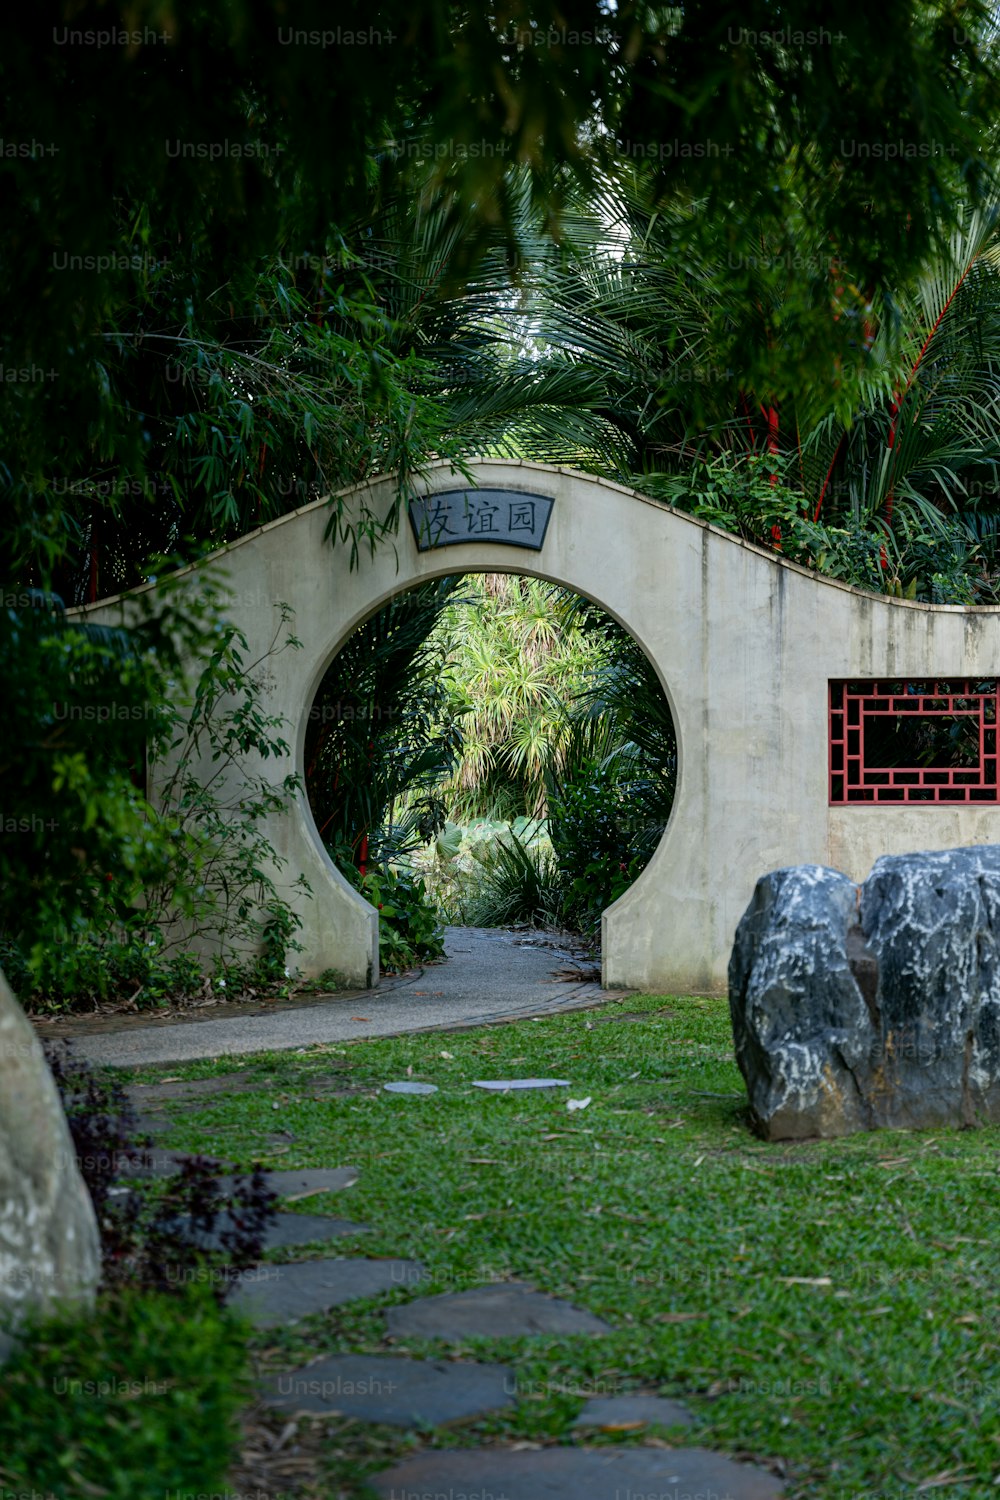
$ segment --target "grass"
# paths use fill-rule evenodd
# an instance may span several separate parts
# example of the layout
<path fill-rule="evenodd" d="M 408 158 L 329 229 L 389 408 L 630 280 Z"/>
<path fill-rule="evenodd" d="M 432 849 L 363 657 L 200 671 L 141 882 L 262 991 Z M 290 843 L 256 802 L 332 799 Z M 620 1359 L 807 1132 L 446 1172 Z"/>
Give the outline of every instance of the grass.
<path fill-rule="evenodd" d="M 220 1311 L 203 1288 L 191 1288 L 182 1298 L 135 1294 L 103 1296 L 91 1315 L 45 1319 L 29 1329 L 0 1377 L 0 1498 L 11 1500 L 160 1500 L 169 1495 L 185 1500 L 214 1487 L 220 1494 L 237 1434 L 236 1419 L 247 1394 L 246 1324 Z"/>
<path fill-rule="evenodd" d="M 502 1360 L 518 1370 L 518 1407 L 473 1424 L 416 1435 L 355 1423 L 330 1422 L 327 1484 L 362 1487 L 364 1476 L 425 1443 L 445 1447 L 497 1441 L 566 1441 L 585 1397 L 647 1387 L 686 1401 L 698 1425 L 669 1437 L 783 1466 L 790 1500 L 907 1500 L 927 1484 L 933 1496 L 986 1496 L 1000 1480 L 1000 1318 L 996 1294 L 1000 1238 L 999 1129 L 874 1134 L 784 1146 L 761 1143 L 749 1133 L 725 1000 L 647 997 L 606 1004 L 599 1010 L 459 1033 L 401 1037 L 172 1068 L 171 1075 L 202 1076 L 250 1067 L 262 1091 L 176 1106 L 171 1145 L 212 1150 L 247 1167 L 277 1129 L 293 1133 L 287 1152 L 268 1158 L 274 1167 L 355 1164 L 362 1178 L 348 1193 L 307 1200 L 301 1208 L 346 1213 L 373 1226 L 373 1233 L 338 1244 L 337 1254 L 413 1256 L 431 1272 L 420 1294 L 458 1290 L 496 1278 L 521 1278 L 603 1316 L 617 1331 L 606 1337 L 469 1340 L 459 1350 L 411 1339 L 412 1354 Z M 257 1339 L 259 1364 L 288 1369 L 322 1352 L 385 1352 L 381 1312 L 419 1293 L 411 1286 Z M 573 1080 L 569 1091 L 493 1096 L 469 1086 L 475 1077 L 554 1076 Z M 428 1097 L 389 1096 L 380 1085 L 409 1071 L 441 1090 Z M 310 1098 L 309 1084 L 332 1075 L 352 1094 Z M 591 1441 L 643 1442 L 642 1434 L 608 1434 Z M 566 1094 L 592 1103 L 570 1113 Z"/>

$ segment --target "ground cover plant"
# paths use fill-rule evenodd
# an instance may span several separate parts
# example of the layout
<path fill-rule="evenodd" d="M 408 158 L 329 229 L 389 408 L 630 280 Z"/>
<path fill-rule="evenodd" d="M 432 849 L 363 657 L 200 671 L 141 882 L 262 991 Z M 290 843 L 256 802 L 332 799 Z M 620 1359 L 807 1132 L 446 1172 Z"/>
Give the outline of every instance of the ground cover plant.
<path fill-rule="evenodd" d="M 664 1434 L 669 1442 L 711 1446 L 780 1467 L 790 1500 L 900 1500 L 924 1492 L 957 1499 L 992 1494 L 1000 1467 L 995 1412 L 1000 1385 L 1000 1332 L 995 1295 L 1000 1217 L 997 1190 L 998 1131 L 878 1133 L 834 1141 L 769 1146 L 750 1134 L 725 1000 L 630 996 L 587 1012 L 458 1033 L 400 1037 L 240 1059 L 261 1087 L 194 1107 L 175 1105 L 171 1144 L 217 1152 L 247 1166 L 279 1122 L 289 1141 L 274 1166 L 354 1164 L 361 1172 L 347 1211 L 373 1230 L 350 1241 L 343 1254 L 415 1256 L 430 1270 L 418 1295 L 460 1290 L 498 1278 L 525 1280 L 603 1316 L 616 1331 L 602 1338 L 470 1339 L 458 1349 L 408 1338 L 391 1352 L 501 1360 L 517 1370 L 518 1406 L 469 1425 L 417 1434 L 337 1420 L 317 1437 L 324 1485 L 362 1495 L 365 1476 L 419 1446 L 575 1442 L 570 1428 L 586 1397 L 642 1388 L 681 1398 L 696 1416 L 696 1427 Z M 382 1310 L 419 1292 L 404 1288 L 254 1340 L 260 1368 L 289 1370 L 318 1354 L 386 1352 Z M 494 1096 L 470 1087 L 476 1077 L 561 1076 L 573 1087 L 547 1094 Z M 438 1084 L 438 1094 L 419 1098 L 386 1094 L 382 1082 L 408 1076 Z M 170 1071 L 194 1077 L 227 1072 L 233 1064 L 203 1062 Z M 593 1442 L 642 1443 L 647 1434 L 594 1434 Z M 324 1206 L 344 1213 L 343 1195 Z M 590 1104 L 569 1111 L 567 1096 Z"/>
<path fill-rule="evenodd" d="M 247 1396 L 247 1324 L 223 1307 L 239 1271 L 257 1264 L 276 1201 L 259 1168 L 225 1184 L 220 1163 L 201 1155 L 181 1161 L 173 1173 L 144 1178 L 131 1175 L 150 1164 L 149 1145 L 120 1076 L 97 1073 L 64 1043 L 46 1046 L 46 1056 L 62 1098 L 79 1169 L 92 1200 L 101 1236 L 102 1277 L 95 1308 L 81 1316 L 67 1310 L 27 1323 L 3 1372 L 0 1408 L 0 1497 L 17 1493 L 71 1500 L 161 1500 L 169 1493 L 182 1500 L 224 1480 L 239 1435 L 235 1419 Z"/>
<path fill-rule="evenodd" d="M 22 833 L 31 851 L 31 878 L 16 878 L 27 853 L 0 849 L 0 963 L 24 1007 L 43 1014 L 111 1002 L 142 1010 L 221 991 L 280 990 L 290 976 L 300 923 L 289 898 L 293 891 L 309 891 L 301 876 L 284 881 L 281 861 L 262 832 L 263 819 L 288 809 L 299 778 L 280 764 L 290 753 L 285 720 L 268 712 L 263 681 L 283 651 L 299 648 L 284 605 L 271 641 L 255 660 L 241 631 L 226 622 L 220 597 L 210 593 L 179 609 L 176 580 L 158 605 L 148 595 L 136 602 L 136 621 L 126 630 L 71 622 L 56 598 L 39 594 L 32 605 L 0 610 L 0 664 L 18 660 L 22 689 L 14 696 L 14 733 L 0 760 L 18 816 L 4 825 Z M 75 803 L 71 816 L 40 818 L 54 787 Z M 250 754 L 275 764 L 274 774 L 258 774 L 247 766 Z M 111 838 L 100 812 L 121 796 Z M 146 800 L 146 782 L 156 785 L 155 803 Z M 88 769 L 88 756 L 102 769 L 97 780 Z M 198 957 L 199 940 L 213 956 Z"/>
<path fill-rule="evenodd" d="M 167 1493 L 183 1500 L 221 1485 L 236 1437 L 235 1419 L 246 1397 L 246 1341 L 243 1323 L 220 1310 L 206 1285 L 189 1287 L 181 1297 L 130 1293 L 100 1303 L 96 1313 L 85 1318 L 59 1317 L 28 1330 L 20 1350 L 3 1369 L 0 1409 L 0 1495 L 27 1494 L 41 1500 L 162 1500 Z"/>

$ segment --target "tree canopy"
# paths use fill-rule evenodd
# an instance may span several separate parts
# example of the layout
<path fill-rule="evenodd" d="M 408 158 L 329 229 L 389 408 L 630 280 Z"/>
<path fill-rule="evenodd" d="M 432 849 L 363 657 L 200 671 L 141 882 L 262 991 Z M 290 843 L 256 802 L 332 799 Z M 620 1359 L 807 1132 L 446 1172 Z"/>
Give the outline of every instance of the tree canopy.
<path fill-rule="evenodd" d="M 66 550 L 87 551 L 93 529 L 139 493 L 152 551 L 173 529 L 148 518 L 172 506 L 190 529 L 226 537 L 263 518 L 238 492 L 258 472 L 275 488 L 306 469 L 320 492 L 380 465 L 407 469 L 446 440 L 431 407 L 410 408 L 408 375 L 386 356 L 386 322 L 366 264 L 373 218 L 403 194 L 454 231 L 439 282 L 461 287 L 493 246 L 516 274 L 534 248 L 519 236 L 518 195 L 526 179 L 536 224 L 557 240 L 579 195 L 609 169 L 642 168 L 654 183 L 654 204 L 689 204 L 670 251 L 677 264 L 711 253 L 716 278 L 751 299 L 763 269 L 747 262 L 747 225 L 760 226 L 779 247 L 762 273 L 792 286 L 798 333 L 754 354 L 776 398 L 858 357 L 858 328 L 873 297 L 914 270 L 949 232 L 959 194 L 973 205 L 989 192 L 998 88 L 989 6 L 889 0 L 875 11 L 846 4 L 654 5 L 586 0 L 522 0 L 476 8 L 429 0 L 326 6 L 315 0 L 233 0 L 211 3 L 45 0 L 0 22 L 0 97 L 2 101 L 0 353 L 4 375 L 0 407 L 8 568 L 41 583 Z M 358 402 L 341 378 L 359 360 L 375 399 Z M 175 388 L 186 380 L 212 387 L 212 400 L 184 404 Z M 802 223 L 818 256 L 787 263 Z M 191 493 L 213 501 L 206 518 Z"/>
<path fill-rule="evenodd" d="M 399 510 L 427 458 L 529 450 L 659 486 L 708 452 L 707 500 L 732 522 L 733 411 L 746 401 L 750 456 L 750 535 L 772 496 L 789 546 L 788 506 L 829 517 L 837 487 L 852 496 L 877 457 L 885 469 L 877 506 L 953 495 L 964 471 L 988 486 L 1000 454 L 991 407 L 962 446 L 954 421 L 992 400 L 995 287 L 993 263 L 965 271 L 956 243 L 992 244 L 998 75 L 992 7 L 978 0 L 885 0 L 876 11 L 846 3 L 652 6 L 636 0 L 515 0 L 469 8 L 446 0 L 297 0 L 45 0 L 0 19 L 0 672 L 18 724 L 4 772 L 26 791 L 5 880 L 70 915 L 127 832 L 141 864 L 145 810 L 134 786 L 134 747 L 53 718 L 96 674 L 123 701 L 166 693 L 156 651 L 134 657 L 70 632 L 57 607 L 24 590 L 57 588 L 70 604 L 100 597 L 147 576 L 159 554 L 190 556 L 377 471 L 397 474 Z M 729 375 L 694 401 L 685 372 L 724 349 Z M 333 505 L 331 538 L 355 546 L 379 543 L 375 517 L 351 532 Z M 509 338 L 519 308 L 547 309 L 546 343 L 526 324 L 521 350 Z M 964 562 L 934 557 L 925 574 L 963 577 Z M 802 492 L 776 484 L 797 448 Z M 716 424 L 699 449 L 690 434 Z"/>

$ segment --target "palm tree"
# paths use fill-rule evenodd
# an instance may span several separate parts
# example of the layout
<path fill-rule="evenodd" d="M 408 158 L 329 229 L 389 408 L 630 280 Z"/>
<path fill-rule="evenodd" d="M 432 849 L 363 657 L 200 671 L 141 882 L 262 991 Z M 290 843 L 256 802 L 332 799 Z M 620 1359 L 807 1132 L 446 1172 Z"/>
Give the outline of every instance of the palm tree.
<path fill-rule="evenodd" d="M 567 612 L 564 596 L 550 585 L 531 578 L 481 574 L 464 579 L 463 597 L 444 614 L 434 636 L 447 655 L 450 689 L 463 707 L 464 756 L 443 792 L 455 822 L 485 817 L 511 821 L 522 816 L 541 817 L 545 810 L 544 769 L 563 722 L 566 702 L 579 692 L 595 662 L 600 648 Z"/>
<path fill-rule="evenodd" d="M 598 376 L 605 398 L 589 415 L 618 435 L 577 461 L 678 504 L 828 571 L 875 588 L 967 602 L 994 598 L 993 554 L 999 529 L 997 465 L 1000 454 L 1000 260 L 996 204 L 968 212 L 916 281 L 891 298 L 867 299 L 830 247 L 815 243 L 805 211 L 779 236 L 772 222 L 719 225 L 715 255 L 690 230 L 698 205 L 657 202 L 649 176 L 630 168 L 608 183 L 600 206 L 605 234 L 584 233 L 562 261 L 543 260 L 528 292 L 539 344 L 548 365 L 578 371 L 581 396 Z M 767 354 L 792 339 L 807 345 L 824 319 L 843 327 L 843 354 L 826 387 L 783 388 L 780 367 Z M 567 462 L 557 448 L 544 456 Z"/>

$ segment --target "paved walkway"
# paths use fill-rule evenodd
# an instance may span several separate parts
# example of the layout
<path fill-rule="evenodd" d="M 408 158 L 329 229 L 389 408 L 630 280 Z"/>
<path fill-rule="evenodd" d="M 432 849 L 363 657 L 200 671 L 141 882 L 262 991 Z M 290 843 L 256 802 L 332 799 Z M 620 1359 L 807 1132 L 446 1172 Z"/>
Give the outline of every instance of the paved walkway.
<path fill-rule="evenodd" d="M 85 1023 L 41 1030 L 42 1036 L 71 1035 L 76 1055 L 96 1064 L 127 1066 L 173 1063 L 421 1031 L 457 1029 L 594 1006 L 624 991 L 604 991 L 592 978 L 573 979 L 573 970 L 586 977 L 594 968 L 539 934 L 492 929 L 448 928 L 446 935 L 446 960 L 383 982 L 377 989 L 290 1003 L 277 1002 L 232 1014 L 173 1017 L 143 1024 L 135 1020 L 102 1023 L 99 1030 Z"/>

